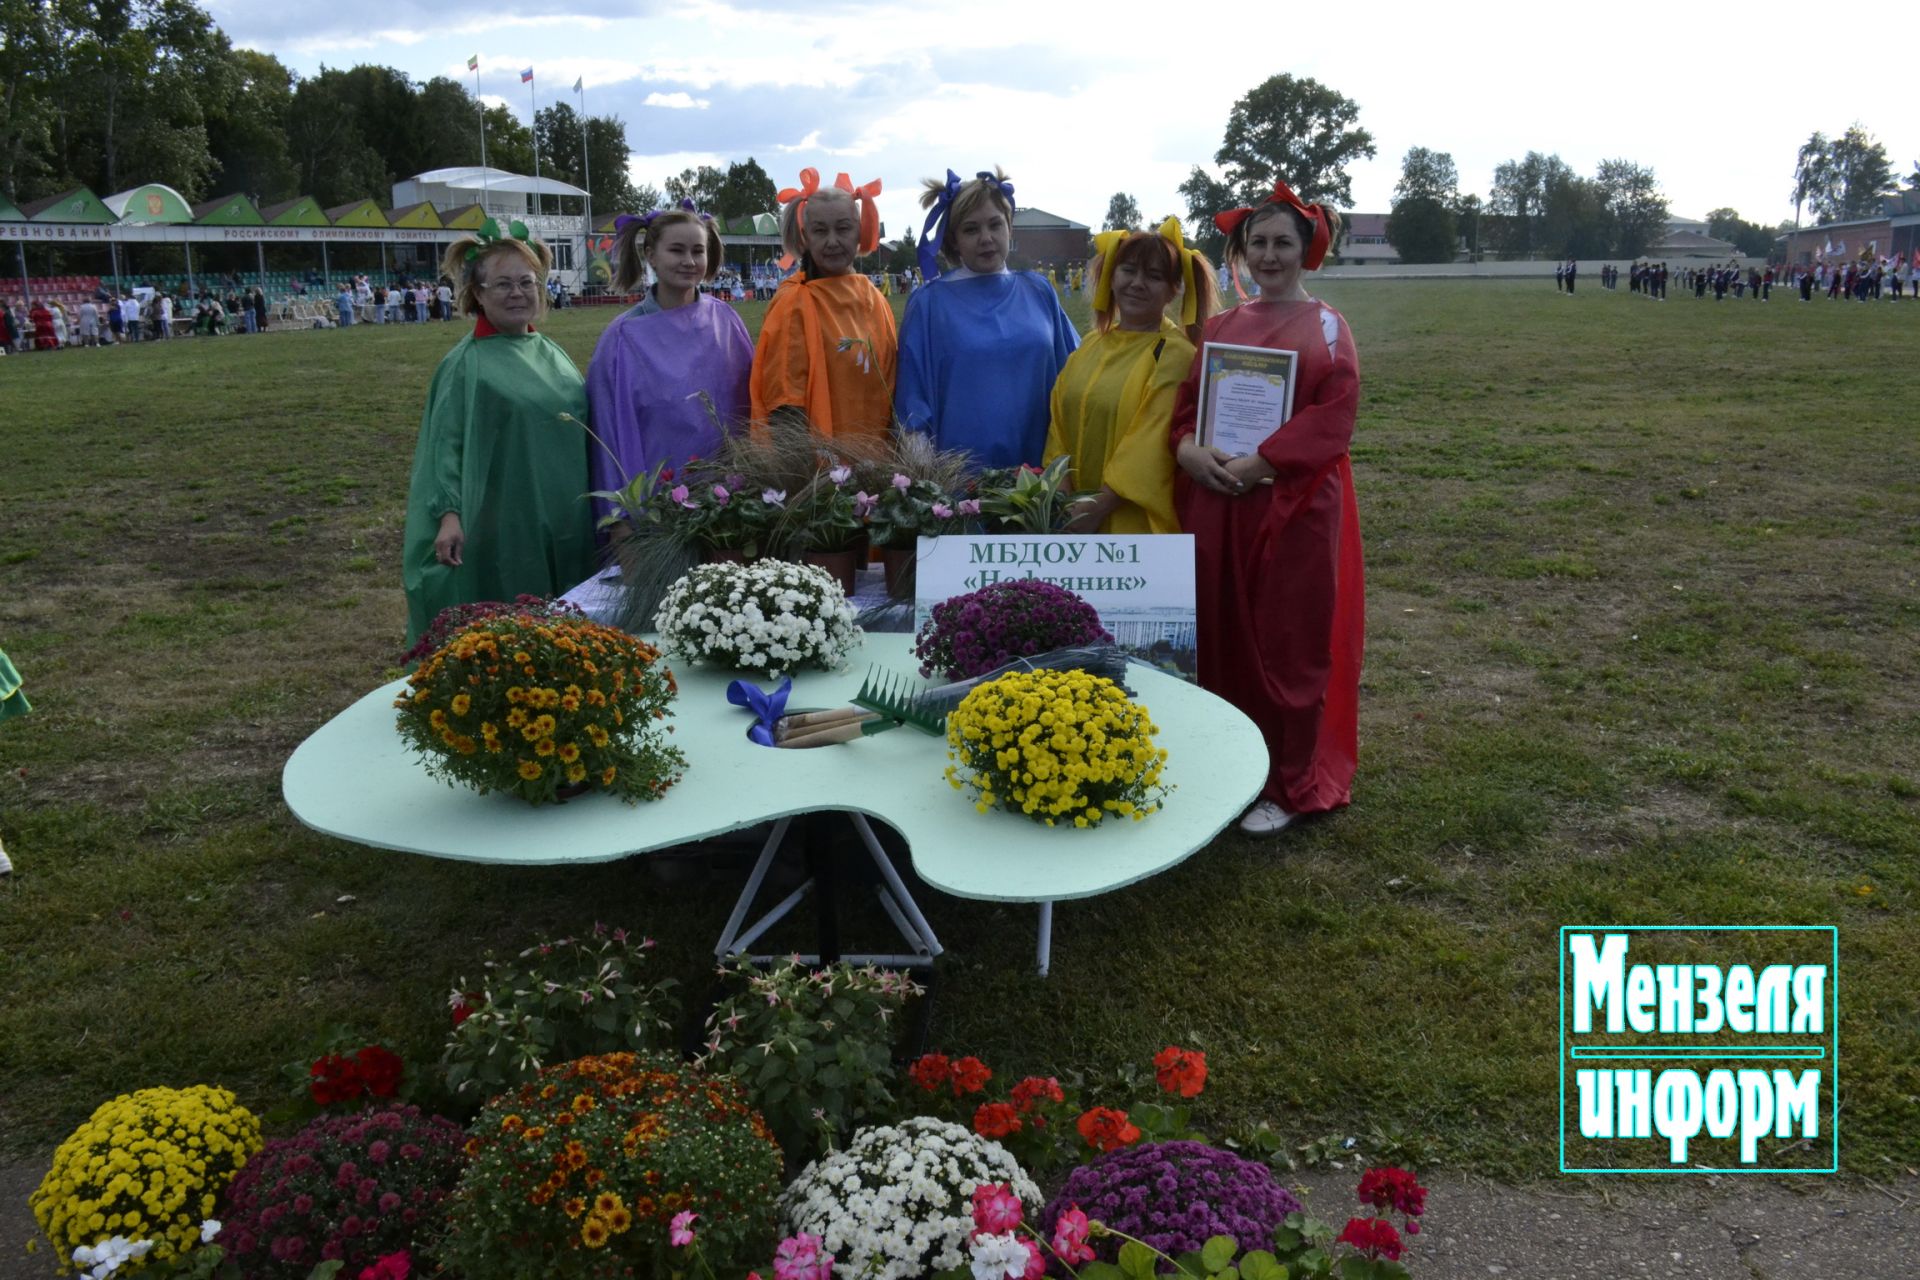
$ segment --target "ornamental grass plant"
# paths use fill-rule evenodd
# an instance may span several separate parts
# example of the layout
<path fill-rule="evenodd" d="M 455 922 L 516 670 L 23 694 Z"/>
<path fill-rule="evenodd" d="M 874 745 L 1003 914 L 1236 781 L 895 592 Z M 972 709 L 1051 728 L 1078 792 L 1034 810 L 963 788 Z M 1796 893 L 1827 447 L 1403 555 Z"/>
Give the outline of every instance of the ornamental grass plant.
<path fill-rule="evenodd" d="M 1039 579 L 1008 579 L 936 604 L 916 637 L 914 651 L 921 660 L 921 675 L 931 677 L 938 672 L 955 681 L 979 676 L 1016 659 L 1064 648 L 1113 643 L 1093 606 L 1071 591 Z"/>
<path fill-rule="evenodd" d="M 837 668 L 858 643 L 861 635 L 838 579 L 819 567 L 779 561 L 761 561 L 751 564 L 721 562 L 697 566 L 668 591 L 653 622 L 665 649 L 690 660 L 776 676 L 802 667 Z"/>
<path fill-rule="evenodd" d="M 487 618 L 457 633 L 414 671 L 397 701 L 399 733 L 420 753 L 433 776 L 483 792 L 504 791 L 536 805 L 555 801 L 562 787 L 605 790 L 630 801 L 656 799 L 678 779 L 685 766 L 683 753 L 665 741 L 667 711 L 677 687 L 655 648 L 623 632 L 589 621 L 555 620 L 531 614 Z"/>
<path fill-rule="evenodd" d="M 1005 674 L 973 688 L 947 720 L 950 765 L 945 774 L 954 789 L 971 788 L 980 813 L 998 807 L 1049 826 L 1097 827 L 1113 816 L 1139 821 L 1160 808 L 1171 786 L 1161 781 L 1168 752 L 1153 745 L 1154 726 L 1145 707 L 1132 701 L 1110 680 L 1080 671 L 1040 670 Z"/>
<path fill-rule="evenodd" d="M 261 1145 L 260 1122 L 225 1088 L 197 1085 L 182 1089 L 149 1087 L 102 1104 L 56 1151 L 49 1171 L 28 1200 L 37 1224 L 63 1260 L 118 1236 L 126 1241 L 152 1241 L 145 1257 L 164 1264 L 188 1252 L 201 1240 L 201 1224 L 214 1214 L 217 1198 Z"/>
<path fill-rule="evenodd" d="M 458 1181 L 464 1166 L 465 1133 L 453 1122 L 408 1105 L 318 1117 L 292 1136 L 270 1142 L 236 1176 L 225 1198 L 223 1246 L 249 1280 L 301 1280 L 320 1262 L 340 1260 L 347 1275 L 357 1276 L 383 1256 L 403 1250 L 416 1251 L 439 1233 L 440 1205 Z"/>
<path fill-rule="evenodd" d="M 619 1053 L 584 1058 L 549 1068 L 534 1079 L 492 1100 L 469 1129 L 469 1166 L 447 1208 L 448 1232 L 437 1253 L 441 1262 L 456 1275 L 502 1280 L 594 1280 L 670 1274 L 671 1224 L 683 1212 L 699 1215 L 703 1254 L 718 1273 L 735 1274 L 765 1258 L 772 1249 L 782 1165 L 779 1146 L 737 1082 L 664 1057 Z"/>
<path fill-rule="evenodd" d="M 904 1280 L 967 1265 L 967 1240 L 973 1229 L 970 1200 L 977 1186 L 1004 1183 L 1028 1203 L 1039 1203 L 1039 1189 L 1006 1149 L 953 1123 L 922 1117 L 857 1131 L 845 1150 L 831 1151 L 809 1166 L 787 1189 L 782 1200 L 783 1223 L 790 1233 L 817 1238 L 822 1252 L 839 1259 L 839 1275 L 864 1280 Z"/>

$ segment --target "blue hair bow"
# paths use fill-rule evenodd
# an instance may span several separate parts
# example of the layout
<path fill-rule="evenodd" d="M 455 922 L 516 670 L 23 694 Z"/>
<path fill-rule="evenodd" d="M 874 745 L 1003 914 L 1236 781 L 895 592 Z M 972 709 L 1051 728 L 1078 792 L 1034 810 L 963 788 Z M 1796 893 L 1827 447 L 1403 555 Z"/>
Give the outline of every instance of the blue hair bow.
<path fill-rule="evenodd" d="M 793 682 L 789 676 L 770 694 L 749 681 L 736 679 L 729 684 L 726 694 L 729 704 L 749 710 L 755 715 L 757 722 L 748 731 L 749 739 L 759 745 L 769 747 L 777 746 L 774 737 L 774 726 L 784 713 Z"/>
<path fill-rule="evenodd" d="M 923 278 L 930 281 L 939 278 L 938 249 L 945 236 L 945 227 L 952 205 L 963 184 L 955 172 L 948 169 L 944 188 L 937 193 L 935 203 L 928 213 L 917 248 L 917 256 Z M 976 177 L 997 191 L 1006 202 L 1010 213 L 1016 209 L 1013 184 L 988 171 L 979 171 Z"/>

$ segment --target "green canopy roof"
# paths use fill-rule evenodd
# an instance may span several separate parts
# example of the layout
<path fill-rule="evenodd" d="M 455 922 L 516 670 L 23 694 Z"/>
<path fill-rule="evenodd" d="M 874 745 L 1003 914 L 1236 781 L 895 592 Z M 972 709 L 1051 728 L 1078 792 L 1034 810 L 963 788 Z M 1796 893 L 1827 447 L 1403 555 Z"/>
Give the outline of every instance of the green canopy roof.
<path fill-rule="evenodd" d="M 132 224 L 181 224 L 193 222 L 193 211 L 180 193 L 165 184 L 153 183 L 127 190 L 108 197 L 102 202 L 120 221 Z"/>
<path fill-rule="evenodd" d="M 62 194 L 31 202 L 20 208 L 26 220 L 38 222 L 108 224 L 117 220 L 113 212 L 88 189 L 83 187 L 73 189 Z"/>
<path fill-rule="evenodd" d="M 390 226 L 416 229 L 441 229 L 443 225 L 431 201 L 419 203 L 387 211 L 385 217 Z"/>
<path fill-rule="evenodd" d="M 779 226 L 777 217 L 769 212 L 755 215 L 749 215 L 727 221 L 724 225 L 725 232 L 729 234 L 742 235 L 779 235 Z"/>
<path fill-rule="evenodd" d="M 268 226 L 330 226 L 326 216 L 312 196 L 303 196 L 292 200 L 268 206 L 260 211 Z"/>
<path fill-rule="evenodd" d="M 390 225 L 379 207 L 374 201 L 368 199 L 350 202 L 325 211 L 328 221 L 335 226 L 367 228 L 378 228 Z"/>
<path fill-rule="evenodd" d="M 236 193 L 197 204 L 193 208 L 195 222 L 202 225 L 217 226 L 263 226 L 265 221 L 260 212 L 244 194 Z"/>
<path fill-rule="evenodd" d="M 0 221 L 26 221 L 25 216 L 20 209 L 4 196 L 0 196 Z"/>

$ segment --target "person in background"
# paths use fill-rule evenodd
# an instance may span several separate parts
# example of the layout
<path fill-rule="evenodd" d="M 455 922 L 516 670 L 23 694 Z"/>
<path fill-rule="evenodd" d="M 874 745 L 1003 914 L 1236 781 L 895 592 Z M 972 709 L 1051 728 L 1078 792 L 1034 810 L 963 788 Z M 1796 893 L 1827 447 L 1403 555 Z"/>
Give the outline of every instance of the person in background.
<path fill-rule="evenodd" d="M 998 167 L 963 183 L 950 169 L 944 182 L 928 179 L 921 203 L 929 211 L 917 252 L 929 285 L 910 296 L 900 331 L 894 411 L 902 430 L 929 433 L 941 449 L 968 451 L 983 468 L 1038 464 L 1046 446 L 1051 388 L 1080 340 L 1048 279 L 1038 272 L 1009 270 L 1014 187 Z"/>
<path fill-rule="evenodd" d="M 1334 236 L 1337 215 L 1302 201 L 1281 181 L 1265 202 L 1215 214 L 1215 225 L 1227 236 L 1226 263 L 1258 284 L 1259 297 L 1215 316 L 1204 328 L 1204 341 L 1296 352 L 1291 412 L 1253 452 L 1235 457 L 1197 439 L 1203 371 L 1198 361 L 1179 390 L 1173 414 L 1172 441 L 1183 475 L 1176 481 L 1176 511 L 1195 544 L 1200 683 L 1250 716 L 1267 740 L 1271 771 L 1260 798 L 1239 824 L 1249 834 L 1277 833 L 1301 815 L 1348 805 L 1357 764 L 1358 693 L 1364 638 L 1364 567 L 1349 453 L 1361 389 L 1356 352 L 1345 320 L 1304 288 L 1303 275 L 1319 267 Z"/>
<path fill-rule="evenodd" d="M 442 360 L 433 377 L 416 447 L 403 536 L 402 576 L 409 609 L 409 647 L 450 605 L 560 594 L 591 575 L 595 562 L 588 466 L 587 403 L 584 380 L 566 352 L 534 327 L 547 302 L 541 279 L 551 266 L 551 251 L 516 222 L 504 234 L 490 219 L 475 236 L 463 237 L 450 245 L 442 266 L 447 278 L 460 281 L 459 306 L 476 324 Z"/>

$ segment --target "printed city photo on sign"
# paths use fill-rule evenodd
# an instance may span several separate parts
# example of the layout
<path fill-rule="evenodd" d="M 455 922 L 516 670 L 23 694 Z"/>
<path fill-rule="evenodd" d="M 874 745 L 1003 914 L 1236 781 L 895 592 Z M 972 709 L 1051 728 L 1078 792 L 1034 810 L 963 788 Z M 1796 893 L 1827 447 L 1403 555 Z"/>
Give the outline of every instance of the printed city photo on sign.
<path fill-rule="evenodd" d="M 1560 1169 L 1569 1173 L 1831 1173 L 1838 1169 L 1838 929 L 1828 926 L 1568 926 L 1560 929 Z"/>

